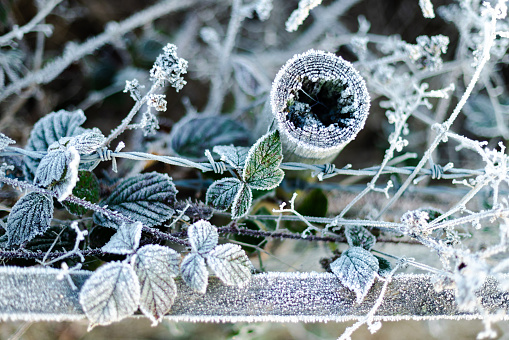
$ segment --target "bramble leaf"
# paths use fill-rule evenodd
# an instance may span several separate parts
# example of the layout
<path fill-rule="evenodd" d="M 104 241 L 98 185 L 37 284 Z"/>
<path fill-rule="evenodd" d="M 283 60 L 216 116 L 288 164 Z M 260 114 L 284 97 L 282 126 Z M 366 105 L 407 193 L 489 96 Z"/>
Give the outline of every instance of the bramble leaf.
<path fill-rule="evenodd" d="M 379 256 L 374 255 L 377 260 L 378 260 L 379 266 L 378 274 L 383 277 L 385 277 L 393 270 L 391 262 L 384 258 Z"/>
<path fill-rule="evenodd" d="M 284 172 L 279 167 L 283 158 L 282 153 L 282 146 L 279 131 L 276 130 L 261 137 L 251 148 L 247 157 L 243 174 L 243 180 L 253 189 L 267 190 L 275 188 L 280 184 L 284 177 Z"/>
<path fill-rule="evenodd" d="M 192 251 L 202 254 L 210 252 L 218 243 L 218 233 L 216 228 L 209 222 L 205 220 L 200 220 L 189 226 L 188 231 L 189 241 L 191 245 Z"/>
<path fill-rule="evenodd" d="M 92 153 L 97 150 L 106 138 L 104 136 L 101 131 L 97 128 L 93 128 L 93 129 L 86 131 L 80 135 L 76 136 L 70 141 L 70 145 L 75 147 L 79 154 L 87 155 Z"/>
<path fill-rule="evenodd" d="M 197 291 L 203 294 L 206 292 L 208 281 L 208 272 L 206 267 L 205 260 L 200 254 L 193 252 L 185 256 L 180 266 L 181 276 L 184 281 L 188 286 Z"/>
<path fill-rule="evenodd" d="M 139 222 L 129 224 L 123 223 L 118 227 L 117 231 L 111 238 L 109 242 L 104 245 L 101 249 L 103 252 L 117 254 L 130 254 L 134 253 L 139 246 L 143 225 Z"/>
<path fill-rule="evenodd" d="M 181 156 L 198 160 L 205 160 L 204 153 L 207 149 L 212 150 L 215 145 L 228 145 L 232 144 L 241 146 L 245 146 L 249 144 L 249 133 L 245 127 L 239 123 L 224 116 L 212 115 L 214 116 L 190 116 L 183 119 L 174 126 L 169 137 L 170 141 L 169 144 L 174 153 Z"/>
<path fill-rule="evenodd" d="M 71 112 L 64 110 L 59 110 L 61 111 L 51 113 L 40 119 L 33 127 L 25 149 L 31 151 L 47 151 L 50 145 L 58 141 L 63 137 L 71 137 L 79 135 L 87 130 L 80 126 L 85 122 L 86 118 L 82 110 L 78 110 Z M 26 168 L 25 166 L 27 178 L 32 179 L 39 163 L 39 159 L 34 159 L 29 157 L 25 157 Z"/>
<path fill-rule="evenodd" d="M 163 246 L 150 244 L 140 248 L 136 254 L 133 265 L 139 280 L 141 293 L 140 300 L 140 309 L 152 322 L 152 327 L 161 321 L 164 315 L 169 312 L 177 294 L 177 287 L 173 278 L 179 274 L 179 269 L 180 255 L 174 250 Z"/>
<path fill-rule="evenodd" d="M 214 146 L 213 151 L 221 156 L 221 160 L 226 162 L 233 167 L 237 169 L 243 169 L 250 149 L 249 147 L 238 147 L 231 145 L 228 146 L 224 145 L 217 145 L 219 146 Z"/>
<path fill-rule="evenodd" d="M 123 180 L 106 200 L 101 201 L 100 205 L 103 206 L 107 205 L 109 209 L 117 211 L 124 215 L 142 223 L 146 226 L 150 227 L 161 223 L 169 219 L 174 213 L 172 206 L 175 201 L 177 191 L 170 177 L 165 174 L 155 172 L 139 175 Z M 117 228 L 118 224 L 114 219 L 110 219 L 99 212 L 94 212 L 94 222 L 105 227 Z"/>
<path fill-rule="evenodd" d="M 252 203 L 253 196 L 252 191 L 249 186 L 242 182 L 242 186 L 237 193 L 232 204 L 232 219 L 238 219 L 244 216 L 248 213 Z"/>
<path fill-rule="evenodd" d="M 120 320 L 131 315 L 137 310 L 140 300 L 140 288 L 136 274 L 130 265 L 122 262 L 111 262 L 101 267 L 90 276 L 85 283 L 80 291 L 79 298 L 80 303 L 86 315 L 90 321 L 89 331 L 97 325 L 107 325 Z"/>
<path fill-rule="evenodd" d="M 251 278 L 251 264 L 246 254 L 239 245 L 229 243 L 216 246 L 207 256 L 207 263 L 221 280 L 226 284 L 229 285 L 241 286 L 246 284 Z"/>
<path fill-rule="evenodd" d="M 239 190 L 243 185 L 241 181 L 235 178 L 225 178 L 213 182 L 211 186 L 207 189 L 206 196 L 206 204 L 208 204 L 220 211 L 226 211 L 231 205 L 235 197 Z"/>
<path fill-rule="evenodd" d="M 35 192 L 31 192 L 19 199 L 13 207 L 8 217 L 7 221 L 6 232 L 8 236 L 8 244 L 21 244 L 32 239 L 36 236 L 43 233 L 49 228 L 53 215 L 53 199 L 45 195 Z"/>
<path fill-rule="evenodd" d="M 72 192 L 73 195 L 79 198 L 87 200 L 88 202 L 95 203 L 99 201 L 100 195 L 100 190 L 99 183 L 96 176 L 93 172 L 85 171 L 78 171 L 78 180 Z M 71 203 L 67 201 L 63 201 L 62 203 L 65 208 L 72 214 L 79 216 L 84 216 L 87 212 L 89 210 L 77 204 Z"/>
<path fill-rule="evenodd" d="M 368 251 L 373 247 L 376 241 L 376 237 L 364 227 L 360 226 L 347 226 L 345 230 L 345 234 L 348 244 L 352 247 L 361 247 Z"/>
<path fill-rule="evenodd" d="M 351 290 L 356 294 L 356 299 L 357 303 L 361 303 L 367 294 L 373 283 L 379 269 L 379 261 L 369 252 L 361 247 L 353 247 L 342 253 L 340 258 L 331 263 L 330 268 L 334 274 L 338 277 L 342 284 Z"/>

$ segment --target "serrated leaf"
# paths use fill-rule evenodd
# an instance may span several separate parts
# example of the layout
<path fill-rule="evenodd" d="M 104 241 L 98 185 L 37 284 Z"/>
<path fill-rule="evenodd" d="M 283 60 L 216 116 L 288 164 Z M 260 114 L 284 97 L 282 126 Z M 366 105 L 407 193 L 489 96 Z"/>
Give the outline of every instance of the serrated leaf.
<path fill-rule="evenodd" d="M 4 134 L 2 133 L 0 133 L 0 151 L 2 151 L 10 144 L 15 144 L 15 141 L 10 138 Z"/>
<path fill-rule="evenodd" d="M 80 126 L 85 122 L 86 118 L 82 110 L 78 110 L 71 112 L 64 110 L 59 110 L 61 111 L 51 113 L 40 119 L 33 127 L 25 149 L 31 151 L 47 151 L 50 145 L 58 141 L 63 137 L 70 137 L 78 135 L 86 131 L 86 130 Z M 25 157 L 26 169 L 25 167 L 27 178 L 32 179 L 39 163 L 39 159 L 33 159 L 29 157 Z"/>
<path fill-rule="evenodd" d="M 348 244 L 352 247 L 361 247 L 369 251 L 374 245 L 376 241 L 376 237 L 364 227 L 360 226 L 347 226 L 345 230 L 345 234 Z"/>
<path fill-rule="evenodd" d="M 101 249 L 103 252 L 117 254 L 130 254 L 134 253 L 139 246 L 143 226 L 140 222 L 136 222 L 130 224 L 122 223 L 117 230 L 117 231 L 111 238 L 109 242 L 104 245 Z"/>
<path fill-rule="evenodd" d="M 208 204 L 220 211 L 225 211 L 231 206 L 234 199 L 239 190 L 243 185 L 241 181 L 235 178 L 225 178 L 213 182 L 211 186 L 207 189 L 206 196 L 206 204 Z"/>
<path fill-rule="evenodd" d="M 357 303 L 361 303 L 367 294 L 373 283 L 379 268 L 378 260 L 368 251 L 361 247 L 353 247 L 342 253 L 340 258 L 331 263 L 330 268 L 334 274 L 338 277 L 342 284 L 351 290 L 356 294 L 356 299 Z"/>
<path fill-rule="evenodd" d="M 212 151 L 220 155 L 222 161 L 226 162 L 233 167 L 237 169 L 243 169 L 250 149 L 249 147 L 237 147 L 232 145 L 228 146 L 224 145 L 219 145 L 214 147 Z"/>
<path fill-rule="evenodd" d="M 253 189 L 267 190 L 275 188 L 280 184 L 284 177 L 284 172 L 279 167 L 283 159 L 282 152 L 282 147 L 279 132 L 277 130 L 261 137 L 251 148 L 248 155 L 243 173 L 243 180 Z"/>
<path fill-rule="evenodd" d="M 170 177 L 165 174 L 160 174 L 156 172 L 152 172 L 135 176 L 122 181 L 106 200 L 101 201 L 100 206 L 108 205 L 108 209 L 117 211 L 125 215 L 150 227 L 161 223 L 169 219 L 174 213 L 172 206 L 175 201 L 177 191 Z M 118 224 L 114 219 L 110 219 L 100 213 L 94 212 L 94 222 L 105 227 L 117 228 Z"/>
<path fill-rule="evenodd" d="M 217 228 L 215 227 L 209 222 L 205 220 L 199 220 L 191 225 L 188 229 L 188 233 L 189 241 L 191 245 L 192 251 L 202 254 L 207 253 L 213 249 L 217 245 L 218 241 L 218 235 Z"/>
<path fill-rule="evenodd" d="M 78 171 L 78 180 L 72 192 L 73 195 L 79 198 L 87 200 L 88 202 L 95 203 L 99 201 L 100 195 L 100 189 L 98 180 L 94 173 L 87 171 Z M 67 201 L 63 201 L 62 203 L 67 210 L 72 214 L 79 216 L 83 216 L 87 213 L 88 209 L 77 204 L 71 203 Z"/>
<path fill-rule="evenodd" d="M 243 286 L 251 279 L 251 264 L 247 256 L 241 246 L 234 244 L 222 244 L 213 249 L 207 256 L 207 262 L 208 264 L 219 278 L 223 282 L 228 285 Z"/>
<path fill-rule="evenodd" d="M 242 186 L 237 193 L 232 204 L 232 219 L 238 219 L 246 215 L 251 207 L 252 201 L 253 196 L 252 191 L 249 186 L 242 182 Z"/>
<path fill-rule="evenodd" d="M 139 280 L 141 293 L 140 298 L 140 309 L 145 315 L 151 319 L 153 327 L 162 320 L 163 316 L 169 312 L 177 294 L 177 287 L 173 278 L 179 274 L 179 269 L 180 255 L 172 249 L 158 245 L 146 245 L 139 249 L 134 260 L 134 268 Z"/>
<path fill-rule="evenodd" d="M 169 137 L 170 141 L 169 144 L 174 153 L 181 156 L 198 160 L 205 160 L 204 153 L 207 149 L 212 150 L 215 145 L 230 145 L 247 146 L 249 143 L 249 133 L 245 127 L 239 123 L 226 117 L 214 115 L 212 116 L 190 116 L 183 119 L 174 126 Z"/>
<path fill-rule="evenodd" d="M 79 154 L 87 155 L 92 153 L 96 151 L 101 145 L 104 142 L 105 138 L 101 131 L 96 128 L 92 129 L 76 136 L 72 139 L 70 144 L 75 147 Z"/>
<path fill-rule="evenodd" d="M 13 207 L 8 217 L 7 221 L 6 232 L 8 236 L 8 244 L 21 244 L 32 239 L 36 236 L 43 233 L 49 228 L 53 215 L 53 200 L 48 196 L 34 192 L 32 192 L 19 199 Z"/>
<path fill-rule="evenodd" d="M 184 281 L 188 286 L 197 291 L 203 294 L 206 292 L 208 281 L 208 272 L 206 267 L 205 260 L 200 254 L 196 253 L 189 253 L 183 260 L 180 267 L 181 276 Z"/>
<path fill-rule="evenodd" d="M 80 160 L 80 156 L 74 147 L 70 146 L 71 147 L 54 149 L 50 151 L 42 158 L 36 171 L 34 180 L 35 184 L 51 189 L 57 192 L 59 201 L 63 200 L 71 194 L 73 189 L 76 184 L 78 177 L 78 169 Z"/>
<path fill-rule="evenodd" d="M 234 72 L 234 76 L 237 83 L 243 92 L 249 95 L 253 96 L 257 96 L 267 91 L 269 86 L 269 82 L 260 75 L 264 74 L 258 70 L 256 66 L 244 58 L 237 57 L 232 59 L 232 64 Z"/>
<path fill-rule="evenodd" d="M 85 283 L 82 288 L 79 295 L 79 300 L 84 311 L 90 322 L 89 329 L 90 330 L 97 325 L 107 325 L 120 320 L 131 315 L 137 310 L 140 300 L 140 288 L 136 274 L 131 266 L 125 263 L 119 262 L 111 262 L 101 267 L 90 276 Z"/>

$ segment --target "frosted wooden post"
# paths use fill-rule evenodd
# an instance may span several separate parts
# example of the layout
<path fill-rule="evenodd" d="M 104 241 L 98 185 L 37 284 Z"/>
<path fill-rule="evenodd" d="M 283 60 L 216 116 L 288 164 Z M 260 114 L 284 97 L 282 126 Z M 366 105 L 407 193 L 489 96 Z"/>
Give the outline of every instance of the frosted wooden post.
<path fill-rule="evenodd" d="M 334 160 L 343 147 L 356 137 L 357 133 L 363 128 L 369 111 L 370 99 L 364 80 L 349 62 L 331 53 L 320 51 L 310 50 L 302 54 L 296 55 L 283 66 L 276 76 L 272 86 L 270 103 L 273 115 L 276 120 L 282 138 L 285 161 L 296 161 L 313 164 L 328 163 Z"/>

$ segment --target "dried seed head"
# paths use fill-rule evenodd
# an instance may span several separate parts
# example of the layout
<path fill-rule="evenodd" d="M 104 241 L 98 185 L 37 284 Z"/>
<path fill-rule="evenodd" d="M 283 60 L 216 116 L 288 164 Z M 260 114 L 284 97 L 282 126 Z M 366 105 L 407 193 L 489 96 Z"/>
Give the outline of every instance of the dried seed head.
<path fill-rule="evenodd" d="M 271 92 L 271 102 L 272 112 L 278 122 L 280 132 L 290 158 L 294 155 L 310 162 L 331 162 L 342 148 L 353 139 L 363 127 L 369 111 L 370 99 L 364 80 L 349 62 L 331 53 L 320 51 L 310 50 L 302 54 L 296 55 L 285 64 L 275 77 Z"/>

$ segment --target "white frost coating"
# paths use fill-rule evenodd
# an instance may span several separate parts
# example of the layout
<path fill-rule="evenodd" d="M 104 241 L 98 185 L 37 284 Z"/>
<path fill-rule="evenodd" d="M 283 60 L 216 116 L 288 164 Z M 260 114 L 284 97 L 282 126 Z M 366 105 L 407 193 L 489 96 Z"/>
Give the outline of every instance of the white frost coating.
<path fill-rule="evenodd" d="M 344 146 L 354 139 L 359 131 L 363 128 L 368 115 L 370 103 L 370 97 L 363 79 L 351 63 L 329 52 L 310 50 L 304 53 L 293 56 L 281 69 L 276 76 L 272 86 L 270 98 L 272 113 L 276 118 L 282 141 L 288 150 L 285 149 L 285 154 L 291 152 L 300 157 L 311 159 L 318 159 L 325 163 L 331 161 Z M 302 120 L 302 128 L 291 121 L 289 113 L 288 102 L 295 99 L 295 93 L 302 89 L 303 81 L 306 78 L 314 82 L 321 81 L 335 81 L 343 83 L 344 89 L 337 94 L 338 102 L 345 101 L 342 105 L 341 114 L 344 110 L 348 111 L 348 115 L 332 124 L 326 126 L 313 114 L 298 117 Z"/>
<path fill-rule="evenodd" d="M 344 285 L 355 292 L 357 303 L 361 303 L 369 291 L 373 284 L 379 268 L 378 260 L 369 252 L 363 248 L 359 247 L 352 247 L 342 254 L 340 258 L 331 263 L 330 267 Z"/>
<path fill-rule="evenodd" d="M 228 285 L 242 286 L 248 283 L 251 278 L 251 264 L 248 257 L 239 245 L 231 244 L 224 244 L 218 246 L 207 255 L 207 263 L 221 280 L 223 282 Z"/>
<path fill-rule="evenodd" d="M 206 293 L 208 273 L 205 263 L 205 259 L 200 255 L 196 253 L 189 253 L 183 260 L 180 267 L 181 276 L 184 281 L 189 287 L 202 294 Z"/>
<path fill-rule="evenodd" d="M 143 226 L 141 222 L 136 222 L 130 224 L 122 223 L 117 230 L 117 231 L 111 238 L 109 242 L 104 245 L 101 249 L 103 252 L 117 254 L 132 254 L 138 249 L 142 231 Z"/>
<path fill-rule="evenodd" d="M 180 255 L 172 249 L 158 245 L 146 245 L 139 249 L 133 263 L 134 268 L 139 280 L 141 293 L 140 296 L 140 309 L 152 322 L 152 326 L 157 325 L 162 319 L 164 315 L 168 313 L 177 295 L 177 287 L 173 278 L 179 274 L 179 269 Z"/>
<path fill-rule="evenodd" d="M 204 220 L 200 220 L 189 226 L 188 231 L 189 241 L 191 245 L 193 251 L 201 254 L 210 252 L 218 243 L 218 237 L 217 228 L 211 225 L 208 221 Z"/>
<path fill-rule="evenodd" d="M 432 2 L 429 0 L 419 0 L 419 5 L 425 18 L 435 18 L 435 15 Z"/>
<path fill-rule="evenodd" d="M 10 138 L 4 134 L 2 133 L 0 133 L 0 151 L 2 151 L 10 144 L 15 144 L 15 141 Z"/>
<path fill-rule="evenodd" d="M 309 15 L 309 11 L 321 4 L 322 0 L 300 0 L 297 9 L 293 11 L 291 15 L 288 19 L 285 25 L 287 31 L 290 32 L 296 31 L 299 27 Z"/>
<path fill-rule="evenodd" d="M 59 202 L 60 202 L 67 198 L 72 192 L 78 180 L 78 172 L 80 161 L 80 156 L 78 152 L 73 145 L 66 148 L 70 155 L 70 160 L 67 166 L 64 178 L 56 184 L 53 188 L 57 193 L 57 198 Z"/>
<path fill-rule="evenodd" d="M 139 306 L 140 298 L 140 287 L 135 273 L 132 267 L 126 263 L 116 262 L 112 262 L 103 266 L 93 273 L 83 286 L 79 295 L 79 300 L 85 313 L 90 321 L 89 331 L 97 325 L 107 325 L 120 320 L 133 314 Z"/>

